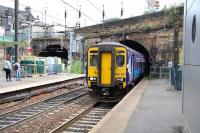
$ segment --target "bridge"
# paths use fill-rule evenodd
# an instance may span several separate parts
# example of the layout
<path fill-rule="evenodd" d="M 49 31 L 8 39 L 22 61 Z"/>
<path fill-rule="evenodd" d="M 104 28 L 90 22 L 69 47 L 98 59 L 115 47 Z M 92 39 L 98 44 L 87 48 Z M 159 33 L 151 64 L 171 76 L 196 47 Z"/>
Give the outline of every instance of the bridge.
<path fill-rule="evenodd" d="M 138 51 L 146 55 L 146 59 L 151 62 L 149 63 L 155 64 L 166 65 L 170 61 L 180 62 L 179 57 L 182 50 L 183 40 L 183 27 L 182 25 L 183 19 L 181 14 L 183 13 L 183 7 L 179 7 L 175 10 L 178 15 L 174 17 L 173 13 L 174 9 L 171 9 L 167 11 L 163 11 L 145 15 L 120 20 L 91 26 L 78 29 L 75 30 L 75 32 L 84 36 L 85 38 L 85 52 L 89 46 L 97 44 L 98 42 L 107 41 L 115 41 L 120 42 L 132 48 L 133 49 Z"/>

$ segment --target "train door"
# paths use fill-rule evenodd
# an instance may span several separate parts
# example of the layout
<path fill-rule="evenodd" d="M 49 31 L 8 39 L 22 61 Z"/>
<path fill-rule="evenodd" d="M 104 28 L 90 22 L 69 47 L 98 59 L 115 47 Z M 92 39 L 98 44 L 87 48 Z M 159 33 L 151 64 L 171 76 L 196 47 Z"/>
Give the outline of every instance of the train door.
<path fill-rule="evenodd" d="M 112 72 L 111 74 L 111 67 L 112 57 L 112 53 L 110 52 L 102 52 L 101 55 L 101 62 L 100 60 L 101 64 L 101 85 L 111 85 L 112 81 L 111 76 Z"/>
<path fill-rule="evenodd" d="M 99 46 L 98 56 L 99 54 L 98 63 L 98 86 L 103 87 L 114 87 L 114 77 L 115 75 L 114 70 L 115 72 L 114 67 L 115 69 L 114 65 L 115 63 L 114 59 L 115 55 L 115 51 L 114 47 L 110 46 L 111 47 L 107 47 L 101 46 L 100 48 Z"/>

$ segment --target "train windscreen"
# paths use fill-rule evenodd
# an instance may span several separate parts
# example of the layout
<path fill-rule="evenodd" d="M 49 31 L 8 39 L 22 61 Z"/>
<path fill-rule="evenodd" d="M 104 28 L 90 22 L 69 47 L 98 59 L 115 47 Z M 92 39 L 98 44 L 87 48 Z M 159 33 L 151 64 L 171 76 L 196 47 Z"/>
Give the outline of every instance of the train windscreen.
<path fill-rule="evenodd" d="M 94 55 L 90 55 L 90 66 L 97 66 L 98 59 L 98 55 L 92 54 Z"/>
<path fill-rule="evenodd" d="M 121 67 L 124 65 L 124 57 L 125 59 L 124 55 L 116 55 L 116 66 Z"/>

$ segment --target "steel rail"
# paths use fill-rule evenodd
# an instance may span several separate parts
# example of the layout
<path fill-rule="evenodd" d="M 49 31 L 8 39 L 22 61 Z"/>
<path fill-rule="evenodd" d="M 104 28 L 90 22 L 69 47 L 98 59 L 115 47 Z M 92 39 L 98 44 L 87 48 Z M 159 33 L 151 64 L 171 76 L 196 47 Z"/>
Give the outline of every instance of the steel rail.
<path fill-rule="evenodd" d="M 74 114 L 71 118 L 67 119 L 66 120 L 65 122 L 56 128 L 49 132 L 49 133 L 53 133 L 68 132 L 89 132 L 89 130 L 93 128 L 111 109 L 110 107 L 102 106 L 99 102 L 95 102 L 90 106 L 81 110 L 78 114 Z"/>
<path fill-rule="evenodd" d="M 85 87 L 79 87 L 78 89 L 70 91 L 61 95 L 47 99 L 45 100 L 19 109 L 6 113 L 0 115 L 0 131 L 4 130 L 10 127 L 18 124 L 24 121 L 28 120 L 33 117 L 37 116 L 42 113 L 44 113 L 53 109 L 59 106 L 77 99 L 83 96 L 88 94 L 88 90 L 84 90 Z"/>

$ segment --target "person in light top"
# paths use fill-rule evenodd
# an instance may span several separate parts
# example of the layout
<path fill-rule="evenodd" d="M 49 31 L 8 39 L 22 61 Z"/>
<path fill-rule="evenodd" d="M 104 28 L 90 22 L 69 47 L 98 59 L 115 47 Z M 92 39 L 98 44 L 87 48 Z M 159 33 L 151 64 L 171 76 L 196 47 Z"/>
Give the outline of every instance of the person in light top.
<path fill-rule="evenodd" d="M 11 81 L 11 72 L 12 68 L 11 63 L 9 59 L 10 58 L 6 58 L 5 62 L 4 63 L 4 68 L 3 68 L 6 74 L 6 79 L 7 81 Z"/>

